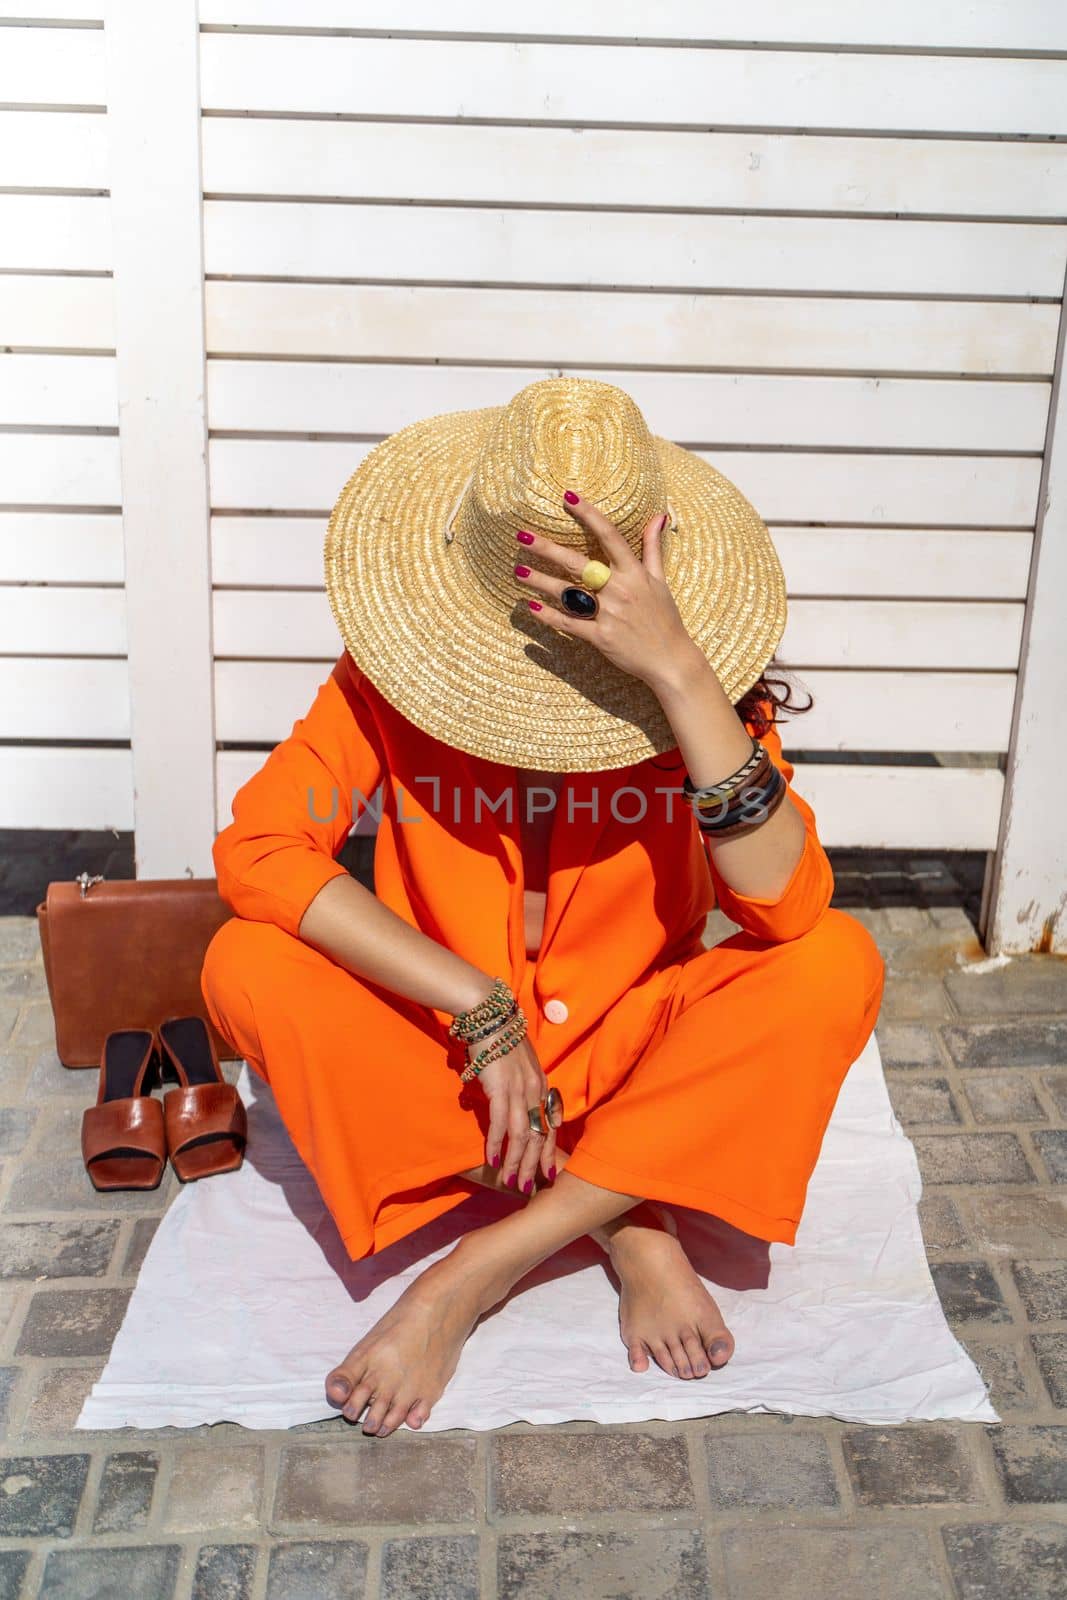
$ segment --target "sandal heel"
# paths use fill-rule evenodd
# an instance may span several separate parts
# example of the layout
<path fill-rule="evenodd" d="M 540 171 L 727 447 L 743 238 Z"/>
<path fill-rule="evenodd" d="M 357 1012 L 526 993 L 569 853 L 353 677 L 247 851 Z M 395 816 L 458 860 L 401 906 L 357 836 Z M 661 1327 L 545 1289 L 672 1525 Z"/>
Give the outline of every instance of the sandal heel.
<path fill-rule="evenodd" d="M 204 1021 L 198 1016 L 167 1019 L 158 1026 L 162 1063 L 177 1079 L 178 1087 L 165 1093 L 163 1107 L 167 1147 L 172 1166 L 183 1183 L 239 1169 L 242 1164 L 247 1140 L 247 1118 L 245 1108 L 235 1088 L 223 1079 L 215 1050 Z"/>

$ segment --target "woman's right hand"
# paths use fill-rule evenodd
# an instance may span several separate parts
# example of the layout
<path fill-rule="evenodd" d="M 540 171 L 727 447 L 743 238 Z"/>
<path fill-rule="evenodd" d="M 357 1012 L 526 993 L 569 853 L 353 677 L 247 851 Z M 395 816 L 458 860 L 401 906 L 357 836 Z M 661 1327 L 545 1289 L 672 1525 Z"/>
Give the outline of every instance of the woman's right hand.
<path fill-rule="evenodd" d="M 553 1176 L 556 1163 L 556 1130 L 550 1129 L 546 1136 L 538 1133 L 530 1126 L 529 1111 L 542 1101 L 548 1092 L 547 1078 L 527 1035 L 511 1051 L 484 1067 L 477 1079 L 489 1101 L 490 1123 L 486 1146 L 486 1160 L 492 1166 L 500 1165 L 501 1184 L 528 1194 L 532 1192 L 538 1165 L 547 1181 Z M 471 1058 L 488 1041 L 480 1041 L 467 1049 Z M 507 1142 L 506 1153 L 502 1154 L 505 1138 Z"/>

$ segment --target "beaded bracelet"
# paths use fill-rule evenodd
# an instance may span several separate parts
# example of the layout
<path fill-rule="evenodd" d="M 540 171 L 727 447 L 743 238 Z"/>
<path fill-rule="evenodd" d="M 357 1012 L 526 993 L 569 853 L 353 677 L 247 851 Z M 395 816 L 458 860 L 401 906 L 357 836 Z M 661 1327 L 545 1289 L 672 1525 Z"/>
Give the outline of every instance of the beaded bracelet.
<path fill-rule="evenodd" d="M 478 1031 L 467 1036 L 465 1042 L 470 1043 L 477 1042 L 495 1032 L 502 1022 L 510 1021 L 519 1009 L 518 999 L 513 999 L 507 1011 L 500 1016 L 492 1019 Z"/>
<path fill-rule="evenodd" d="M 493 1060 L 498 1059 L 513 1050 L 527 1033 L 527 1020 L 523 1012 L 519 1011 L 517 1016 L 491 1045 L 487 1046 L 471 1060 L 461 1075 L 461 1082 L 466 1083 L 472 1081 Z"/>
<path fill-rule="evenodd" d="M 488 995 L 476 1005 L 455 1015 L 449 1029 L 450 1036 L 468 1040 L 481 1028 L 491 1021 L 496 1022 L 507 1012 L 515 998 L 508 984 L 500 977 L 495 977 Z"/>

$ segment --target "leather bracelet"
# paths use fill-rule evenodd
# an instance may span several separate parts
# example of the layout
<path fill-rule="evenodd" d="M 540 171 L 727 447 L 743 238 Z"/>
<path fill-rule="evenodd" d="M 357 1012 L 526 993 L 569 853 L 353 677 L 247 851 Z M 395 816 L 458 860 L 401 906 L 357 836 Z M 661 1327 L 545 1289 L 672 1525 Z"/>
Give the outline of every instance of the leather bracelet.
<path fill-rule="evenodd" d="M 744 782 L 717 790 L 707 789 L 693 799 L 692 804 L 694 812 L 698 818 L 712 818 L 727 824 L 731 813 L 737 813 L 746 802 L 743 797 L 754 787 L 771 787 L 776 768 L 765 750 L 756 765 Z"/>
<path fill-rule="evenodd" d="M 704 821 L 698 820 L 698 828 L 702 834 L 722 840 L 740 836 L 765 823 L 784 801 L 788 789 L 783 774 L 775 767 L 773 783 L 759 789 L 756 798 L 747 800 L 741 806 L 742 813 L 749 807 L 755 807 L 763 811 L 761 816 L 744 816 L 727 818 L 725 822 Z"/>
<path fill-rule="evenodd" d="M 723 791 L 738 787 L 759 763 L 767 753 L 761 742 L 755 736 L 750 735 L 752 750 L 748 758 L 736 771 L 715 784 L 698 787 L 693 784 L 687 772 L 683 779 L 683 792 L 694 802 L 704 795 L 720 795 Z"/>

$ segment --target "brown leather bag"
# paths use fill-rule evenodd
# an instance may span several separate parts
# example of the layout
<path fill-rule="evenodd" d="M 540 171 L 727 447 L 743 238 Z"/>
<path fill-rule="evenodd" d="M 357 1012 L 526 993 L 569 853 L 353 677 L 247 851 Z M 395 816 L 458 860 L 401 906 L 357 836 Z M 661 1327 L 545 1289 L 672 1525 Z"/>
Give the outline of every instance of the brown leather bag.
<path fill-rule="evenodd" d="M 217 928 L 234 913 L 218 895 L 216 879 L 87 881 L 78 881 L 52 881 L 36 911 L 47 985 L 55 1024 L 56 1052 L 65 1067 L 99 1067 L 104 1039 L 110 1031 L 137 1027 L 154 1028 L 167 1017 L 197 1015 L 205 1020 L 220 1059 L 237 1059 L 235 1050 L 210 1023 L 200 987 L 200 974 L 206 948 Z"/>

